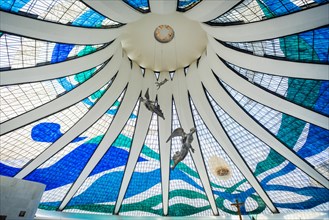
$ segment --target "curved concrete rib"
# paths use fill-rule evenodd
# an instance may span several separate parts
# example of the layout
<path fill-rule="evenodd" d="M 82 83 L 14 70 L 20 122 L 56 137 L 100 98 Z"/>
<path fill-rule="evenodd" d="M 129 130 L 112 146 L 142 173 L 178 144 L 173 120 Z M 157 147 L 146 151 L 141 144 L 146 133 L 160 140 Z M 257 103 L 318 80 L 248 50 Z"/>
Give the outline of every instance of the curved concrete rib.
<path fill-rule="evenodd" d="M 212 69 L 218 77 L 234 89 L 252 99 L 262 104 L 270 107 L 279 111 L 313 124 L 321 127 L 325 129 L 329 129 L 329 118 L 325 116 L 293 103 L 286 100 L 264 90 L 246 80 L 239 76 L 226 66 L 223 62 L 219 60 L 216 54 L 208 51 L 207 59 Z"/>
<path fill-rule="evenodd" d="M 17 174 L 14 178 L 23 178 L 36 169 L 42 164 L 62 149 L 74 139 L 91 126 L 101 117 L 116 100 L 124 89 L 129 75 L 125 72 L 120 72 L 110 87 L 98 101 L 95 106 L 90 109 L 83 118 L 82 118 L 70 129 L 54 143 L 43 152 Z M 128 66 L 128 58 L 126 62 L 123 63 Z"/>
<path fill-rule="evenodd" d="M 142 78 L 139 67 L 134 64 L 132 71 L 127 73 L 130 78 L 127 90 L 123 100 L 122 101 L 118 111 L 109 128 L 102 140 L 85 167 L 71 187 L 69 191 L 64 198 L 60 206 L 59 205 L 59 210 L 62 211 L 84 182 L 111 146 L 125 125 L 129 117 L 133 111 L 137 100 L 141 90 L 141 82 Z M 129 65 L 125 64 L 125 66 L 131 66 Z M 127 80 L 124 81 L 127 82 Z"/>
<path fill-rule="evenodd" d="M 208 100 L 207 99 L 201 83 L 199 75 L 204 73 L 206 71 L 211 71 L 207 65 L 203 56 L 199 62 L 198 69 L 195 64 L 190 66 L 188 75 L 187 76 L 187 80 L 188 88 L 192 98 L 194 104 L 200 115 L 210 131 L 216 140 L 220 144 L 231 159 L 241 172 L 265 203 L 270 210 L 274 213 L 278 213 L 279 212 L 252 172 L 247 164 L 233 144 L 221 125 L 218 120 Z"/>
<path fill-rule="evenodd" d="M 142 149 L 145 140 L 147 135 L 150 122 L 152 117 L 152 113 L 148 110 L 146 108 L 143 104 L 140 104 L 139 111 L 132 143 L 130 150 L 129 156 L 121 183 L 121 185 L 116 203 L 115 205 L 114 214 L 118 214 L 123 200 L 130 182 L 133 173 L 136 166 L 137 161 Z M 142 94 L 143 98 L 147 89 L 149 89 L 150 99 L 155 101 L 155 77 L 153 71 L 149 70 L 145 70 L 144 79 L 139 78 L 143 80 L 139 82 L 133 82 L 135 83 L 139 83 L 143 85 Z"/>
<path fill-rule="evenodd" d="M 209 35 L 222 41 L 233 42 L 240 42 L 257 41 L 266 39 L 270 39 L 293 34 L 305 31 L 323 26 L 329 24 L 329 4 L 320 6 L 300 11 L 295 13 L 257 22 L 242 24 L 238 25 L 222 26 L 212 26 L 205 24 L 201 24 L 202 27 Z"/>
<path fill-rule="evenodd" d="M 9 120 L 0 124 L 0 135 L 2 135 L 38 120 L 67 108 L 87 97 L 98 89 L 105 85 L 105 83 L 111 80 L 116 73 L 119 68 L 122 58 L 122 52 L 120 48 L 115 54 L 108 64 L 101 70 L 98 73 L 82 84 L 66 94 L 30 111 Z"/>
<path fill-rule="evenodd" d="M 29 68 L 17 69 L 9 70 L 0 72 L 0 86 L 7 85 L 26 83 L 37 82 L 59 78 L 69 76 L 78 73 L 82 72 L 95 67 L 103 63 L 109 59 L 118 48 L 121 48 L 119 40 L 115 40 L 113 43 L 102 49 L 91 54 L 81 57 L 63 62 L 53 64 L 49 65 L 37 66 Z"/>
<path fill-rule="evenodd" d="M 123 23 L 128 23 L 136 21 L 142 17 L 144 16 L 144 14 L 138 11 L 133 9 L 133 8 L 123 1 L 117 0 L 81 0 L 84 2 L 95 10 L 107 17 L 118 22 Z"/>
<path fill-rule="evenodd" d="M 242 109 L 238 105 L 227 93 L 219 84 L 211 71 L 207 71 L 200 74 L 201 80 L 215 101 L 220 105 L 222 109 L 226 112 L 236 121 L 242 126 L 252 133 L 269 146 L 284 157 L 289 161 L 296 165 L 296 166 L 325 187 L 329 189 L 329 181 L 310 165 L 289 149 L 279 141 L 271 134 L 255 121 Z"/>
<path fill-rule="evenodd" d="M 193 122 L 193 118 L 190 107 L 186 81 L 183 68 L 176 72 L 173 82 L 173 93 L 177 110 L 178 115 L 182 126 L 185 131 L 187 131 L 191 128 L 195 126 Z M 195 153 L 191 153 L 196 169 L 199 175 L 201 181 L 209 202 L 214 215 L 219 215 L 218 211 L 214 197 L 211 187 L 205 164 L 203 158 L 201 149 L 197 140 L 192 143 L 195 150 Z"/>
<path fill-rule="evenodd" d="M 96 28 L 86 28 L 53 23 L 14 14 L 2 11 L 1 10 L 0 17 L 1 25 L 0 27 L 1 31 L 7 32 L 9 33 L 27 37 L 32 38 L 60 43 L 75 44 L 80 44 L 84 45 L 91 44 L 101 44 L 110 42 L 120 35 L 122 27 L 108 29 Z"/>
<path fill-rule="evenodd" d="M 172 82 L 170 78 L 169 72 L 161 72 L 159 77 L 158 82 L 162 82 L 164 79 L 168 79 L 168 82 L 161 87 L 158 91 L 158 101 L 165 116 L 165 120 L 160 119 L 158 120 L 159 134 L 159 147 L 161 166 L 162 193 L 162 199 L 163 215 L 166 216 L 168 215 L 169 197 L 169 185 L 170 163 L 170 153 L 171 153 L 170 149 L 171 147 L 170 142 L 166 143 L 166 141 L 171 134 L 172 110 L 172 93 L 167 91 L 172 91 Z"/>
<path fill-rule="evenodd" d="M 167 14 L 175 12 L 177 7 L 177 0 L 169 0 L 171 1 L 165 0 L 149 0 L 150 9 L 152 13 L 161 14 Z"/>
<path fill-rule="evenodd" d="M 185 16 L 193 20 L 204 22 L 209 21 L 218 17 L 226 12 L 236 5 L 241 0 L 203 0 L 191 9 L 185 12 L 184 13 Z"/>
<path fill-rule="evenodd" d="M 329 80 L 329 65 L 297 62 L 287 61 L 267 58 L 253 55 L 245 53 L 229 48 L 218 42 L 214 39 L 212 37 L 208 37 L 207 53 L 214 53 L 218 54 L 221 58 L 240 67 L 264 73 L 286 77 L 301 78 L 307 79 L 324 80 Z"/>

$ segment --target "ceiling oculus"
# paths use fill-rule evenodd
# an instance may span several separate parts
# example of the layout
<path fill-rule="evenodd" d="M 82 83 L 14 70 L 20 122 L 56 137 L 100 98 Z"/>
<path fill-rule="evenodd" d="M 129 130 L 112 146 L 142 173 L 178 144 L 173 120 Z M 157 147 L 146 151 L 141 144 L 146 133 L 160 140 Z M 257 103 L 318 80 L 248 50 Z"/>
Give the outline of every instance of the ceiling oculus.
<path fill-rule="evenodd" d="M 173 28 L 168 25 L 160 25 L 155 29 L 154 34 L 154 36 L 157 41 L 161 43 L 167 43 L 171 41 L 174 37 L 174 32 Z"/>

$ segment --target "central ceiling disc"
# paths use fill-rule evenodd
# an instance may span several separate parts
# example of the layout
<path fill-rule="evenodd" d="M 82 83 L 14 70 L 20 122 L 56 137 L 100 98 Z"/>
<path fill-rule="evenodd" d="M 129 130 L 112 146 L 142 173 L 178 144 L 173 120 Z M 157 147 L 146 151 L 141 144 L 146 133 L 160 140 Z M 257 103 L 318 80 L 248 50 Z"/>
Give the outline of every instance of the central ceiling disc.
<path fill-rule="evenodd" d="M 168 25 L 160 25 L 155 29 L 154 36 L 158 42 L 159 41 L 161 43 L 166 43 L 171 41 L 174 37 L 174 30 Z"/>
<path fill-rule="evenodd" d="M 146 15 L 141 19 L 135 22 L 127 24 L 122 34 L 122 46 L 130 59 L 134 61 L 142 67 L 156 71 L 171 71 L 188 66 L 194 61 L 199 58 L 206 48 L 207 42 L 207 38 L 206 34 L 198 22 L 193 21 L 176 12 L 172 14 L 164 15 L 152 14 Z"/>

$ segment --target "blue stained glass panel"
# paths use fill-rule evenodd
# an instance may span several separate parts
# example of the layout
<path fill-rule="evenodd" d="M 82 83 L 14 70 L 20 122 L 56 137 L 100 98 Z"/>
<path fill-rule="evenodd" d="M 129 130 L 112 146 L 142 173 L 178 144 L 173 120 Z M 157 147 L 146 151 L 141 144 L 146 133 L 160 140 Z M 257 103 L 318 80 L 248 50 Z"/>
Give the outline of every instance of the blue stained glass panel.
<path fill-rule="evenodd" d="M 69 58 L 80 57 L 91 53 L 103 48 L 106 44 L 88 45 L 77 45 L 57 43 L 50 42 L 32 39 L 31 38 L 23 37 L 6 33 L 1 36 L 0 41 L 0 68 L 8 68 L 13 69 L 29 67 L 47 65 L 53 63 L 61 62 L 66 60 Z"/>
<path fill-rule="evenodd" d="M 209 24 L 218 26 L 231 24 L 231 25 L 255 22 L 284 15 L 319 6 L 320 4 L 324 4 L 329 2 L 329 0 L 319 0 L 315 1 L 309 0 L 274 0 L 276 1 L 268 0 L 244 0 L 234 7 L 222 15 L 208 22 Z"/>
<path fill-rule="evenodd" d="M 201 147 L 204 160 L 207 167 L 208 175 L 211 181 L 212 190 L 216 198 L 217 207 L 222 211 L 231 214 L 237 215 L 236 209 L 229 204 L 236 202 L 235 199 L 245 203 L 244 208 L 241 207 L 241 211 L 244 215 L 249 214 L 270 213 L 265 204 L 249 183 L 242 174 L 234 162 L 225 152 L 220 144 L 216 141 L 199 114 L 191 98 L 190 102 L 198 137 Z M 230 174 L 226 177 L 221 178 L 214 174 L 213 167 L 209 166 L 213 157 L 217 157 L 226 162 L 227 166 L 230 170 Z M 214 111 L 218 110 L 216 107 L 214 107 Z M 247 142 L 250 148 L 250 141 Z M 258 157 L 261 159 L 266 157 Z M 219 122 L 217 126 L 220 126 Z"/>
<path fill-rule="evenodd" d="M 126 3 L 135 9 L 145 13 L 148 12 L 149 12 L 150 8 L 149 10 L 149 4 L 148 0 L 122 0 Z"/>
<path fill-rule="evenodd" d="M 237 42 L 226 42 L 226 44 L 234 48 L 235 47 L 245 51 L 250 51 L 255 55 L 287 60 L 292 61 L 304 62 L 313 63 L 323 63 L 328 64 L 329 62 L 328 49 L 329 51 L 329 26 L 325 26 L 320 28 L 300 33 L 274 39 L 267 40 L 254 42 L 245 42 L 241 43 Z"/>
<path fill-rule="evenodd" d="M 195 216 L 200 215 L 201 212 L 204 215 L 211 215 L 211 209 L 203 188 L 199 175 L 196 170 L 192 157 L 190 153 L 188 153 L 184 160 L 179 163 L 175 168 L 176 169 L 171 169 L 170 175 L 169 198 L 169 216 Z M 173 101 L 172 110 L 172 131 L 181 126 L 176 108 L 176 106 Z M 181 148 L 181 142 L 180 137 L 176 137 L 171 139 L 171 159 L 177 150 L 178 152 Z M 189 128 L 183 128 L 186 132 Z M 173 164 L 173 160 L 171 160 L 171 167 Z M 197 134 L 194 134 L 195 141 L 197 141 L 195 135 Z"/>
<path fill-rule="evenodd" d="M 261 124 L 288 148 L 296 152 L 297 155 L 306 160 L 316 168 L 320 172 L 322 171 L 318 168 L 327 161 L 329 145 L 329 130 L 324 129 L 291 116 L 279 112 L 262 104 L 248 98 L 222 82 L 225 87 L 230 94 L 239 104 L 242 107 L 256 120 Z M 284 160 L 279 160 L 276 152 L 272 151 L 271 152 L 268 157 L 279 162 L 276 163 L 282 164 Z M 273 121 L 279 128 L 273 129 L 272 127 Z M 260 170 L 256 171 L 256 174 L 261 171 Z"/>
<path fill-rule="evenodd" d="M 161 183 L 160 170 L 160 157 L 159 153 L 158 132 L 158 119 L 157 115 L 153 113 L 151 122 L 149 126 L 147 135 L 143 146 L 141 150 L 140 157 L 146 158 L 148 161 L 140 161 L 135 165 L 135 169 L 133 173 L 124 198 L 120 211 L 121 215 L 136 216 L 143 216 L 162 215 Z"/>
<path fill-rule="evenodd" d="M 276 94 L 285 99 L 325 115 L 329 117 L 329 81 L 304 79 L 292 78 L 284 77 L 262 73 L 250 70 L 240 67 L 228 62 L 226 63 L 233 71 L 242 76 L 251 83 L 256 84 L 266 89 L 276 93 Z"/>
<path fill-rule="evenodd" d="M 200 2 L 203 0 L 178 0 L 178 10 L 181 11 L 186 11 L 192 8 Z"/>
<path fill-rule="evenodd" d="M 29 0 L 0 0 L 0 9 L 4 10 L 5 11 L 17 12 L 29 2 L 31 1 Z"/>
<path fill-rule="evenodd" d="M 82 212 L 87 209 L 99 213 L 113 213 L 114 204 L 118 195 L 123 175 L 125 166 L 127 162 L 131 145 L 137 118 L 132 118 L 130 117 L 127 122 L 126 125 L 116 139 L 109 149 L 101 159 L 89 176 L 85 181 L 76 194 L 71 200 L 66 207 L 65 210 L 69 212 Z M 136 115 L 138 111 L 139 103 L 137 103 L 132 114 Z M 147 160 L 141 157 L 137 160 L 140 162 Z M 106 204 L 100 206 L 96 203 L 106 203 Z M 114 150 L 114 153 L 110 152 Z"/>
<path fill-rule="evenodd" d="M 217 116 L 223 125 L 230 138 L 245 160 L 247 164 L 251 167 L 253 172 L 274 203 L 277 208 L 281 208 L 297 210 L 308 210 L 319 211 L 322 209 L 316 207 L 329 202 L 329 190 L 323 187 L 318 185 L 302 171 L 279 154 L 277 153 L 240 125 L 224 111 L 220 107 L 212 98 L 209 94 L 208 96 Z M 310 149 L 309 147 L 305 147 L 306 143 L 301 149 Z M 250 155 L 250 151 L 254 151 L 252 155 Z M 317 148 L 317 145 L 311 148 Z M 277 136 L 281 136 L 279 132 Z M 299 138 L 297 134 L 295 138 Z M 288 212 L 292 212 L 292 210 L 288 210 Z"/>
<path fill-rule="evenodd" d="M 115 27 L 121 24 L 105 17 L 92 9 L 88 7 L 81 1 L 75 0 L 69 1 L 51 0 L 53 1 L 41 0 L 0 0 L 0 9 L 5 11 L 9 11 L 13 13 L 25 14 L 26 15 L 37 19 L 50 21 L 63 24 L 77 26 L 96 28 L 101 27 Z"/>

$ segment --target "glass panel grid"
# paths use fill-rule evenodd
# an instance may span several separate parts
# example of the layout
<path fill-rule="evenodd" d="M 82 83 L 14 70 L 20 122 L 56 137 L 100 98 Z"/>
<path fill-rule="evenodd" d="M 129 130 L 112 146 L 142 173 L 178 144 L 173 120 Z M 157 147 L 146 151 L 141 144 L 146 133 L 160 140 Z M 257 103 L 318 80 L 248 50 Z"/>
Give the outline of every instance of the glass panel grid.
<path fill-rule="evenodd" d="M 62 95 L 75 88 L 87 80 L 95 74 L 99 69 L 103 67 L 103 63 L 101 65 L 86 71 L 70 76 L 52 80 L 46 81 L 5 86 L 0 87 L 0 92 L 1 96 L 0 101 L 1 105 L 0 116 L 0 122 L 3 122 L 26 112 L 47 103 L 56 98 Z"/>
<path fill-rule="evenodd" d="M 140 159 L 137 163 L 125 195 L 120 211 L 120 215 L 135 216 L 157 216 L 162 215 L 162 193 L 161 184 L 160 161 L 159 149 L 158 130 L 158 118 L 156 114 L 153 114 L 151 122 L 149 126 L 148 131 L 145 142 L 140 155 L 141 158 L 147 159 L 144 161 Z"/>
<path fill-rule="evenodd" d="M 58 153 L 53 156 L 36 170 L 24 179 L 39 182 L 46 184 L 46 191 L 43 195 L 39 208 L 50 210 L 56 210 L 69 190 L 73 183 L 74 183 L 101 141 L 106 131 L 110 125 L 115 115 L 118 105 L 121 101 L 124 94 L 124 91 L 117 100 L 98 121 L 76 138 Z"/>
<path fill-rule="evenodd" d="M 1 149 L 1 164 L 6 167 L 0 170 L 2 175 L 11 176 L 15 175 L 25 164 L 36 157 L 48 147 L 79 120 L 88 110 L 87 106 L 80 102 L 69 108 L 48 117 L 4 135 L 0 137 Z"/>
<path fill-rule="evenodd" d="M 324 129 L 291 116 L 286 115 L 268 107 L 249 99 L 230 87 L 226 84 L 222 82 L 227 90 L 231 95 L 240 105 L 244 109 L 249 112 L 250 116 L 261 124 L 270 132 L 274 135 L 289 148 L 295 151 L 297 155 L 303 158 L 313 165 L 318 171 L 324 175 L 328 176 L 328 171 L 322 167 L 327 163 L 329 156 L 329 130 Z M 273 121 L 277 126 L 274 130 L 272 127 Z M 271 121 L 271 124 L 267 123 Z"/>
<path fill-rule="evenodd" d="M 38 40 L 33 39 L 4 33 L 0 38 L 0 69 L 16 69 L 29 67 L 40 66 L 48 64 L 61 62 L 70 59 L 83 56 L 91 53 L 103 48 L 106 44 L 90 45 L 82 45 L 62 44 Z"/>
<path fill-rule="evenodd" d="M 260 41 L 250 42 L 225 42 L 224 44 L 234 48 L 238 48 L 240 50 L 253 53 L 254 55 L 286 60 L 293 61 L 313 63 L 324 63 L 328 64 L 329 62 L 328 50 L 329 46 L 329 26 L 324 27 L 279 38 Z"/>
<path fill-rule="evenodd" d="M 99 91 L 105 91 L 111 83 L 107 83 L 103 88 L 84 100 L 70 107 L 48 117 L 11 132 L 0 137 L 1 153 L 1 175 L 13 176 L 26 164 L 31 160 L 35 158 L 49 146 L 57 140 L 81 118 L 86 114 L 90 107 L 86 101 L 92 99 L 96 102 L 101 96 L 103 93 Z M 96 93 L 99 96 L 95 96 Z"/>
<path fill-rule="evenodd" d="M 91 212 L 95 214 L 112 214 L 114 210 L 115 201 L 116 202 L 128 157 L 129 154 L 137 118 L 133 116 L 137 115 L 139 106 L 139 101 L 138 101 L 131 115 L 123 129 L 111 146 L 82 185 L 63 211 L 66 212 L 71 212 L 80 213 Z"/>
<path fill-rule="evenodd" d="M 85 5 L 82 1 L 70 0 L 5 0 L 1 0 L 0 9 L 7 11 L 42 20 L 49 21 L 57 23 L 69 25 L 87 27 L 111 27 L 116 26 L 120 24 L 107 18 L 95 11 Z"/>
<path fill-rule="evenodd" d="M 321 0 L 317 1 L 309 0 L 290 0 L 292 1 L 280 0 L 273 1 L 267 0 L 246 0 L 241 3 L 224 14 L 213 20 L 208 23 L 212 24 L 217 25 L 240 24 L 254 22 L 289 14 L 293 12 L 307 9 L 318 6 L 318 5 L 328 3 L 328 0 Z"/>
<path fill-rule="evenodd" d="M 190 154 L 190 152 L 184 160 L 177 165 L 175 169 L 170 171 L 170 179 L 169 202 L 169 216 L 198 216 L 206 211 L 208 216 L 213 215 L 206 195 L 205 194 L 199 175 L 196 171 L 194 163 Z M 173 156 L 175 152 L 181 150 L 181 142 L 180 137 L 176 137 L 171 139 L 171 156 Z M 172 123 L 172 131 L 181 126 L 179 120 L 175 105 L 173 102 Z M 188 132 L 190 128 L 182 128 L 187 132 Z"/>
<path fill-rule="evenodd" d="M 315 80 L 292 78 L 284 77 L 262 73 L 242 68 L 230 63 L 226 62 L 232 70 L 247 79 L 251 83 L 253 83 L 273 92 L 274 92 L 282 98 L 304 107 L 320 113 L 329 116 L 329 81 L 319 80 Z"/>
<path fill-rule="evenodd" d="M 194 121 L 197 129 L 197 134 L 201 147 L 207 170 L 211 171 L 210 162 L 210 157 L 215 156 L 225 160 L 231 170 L 232 176 L 225 180 L 220 179 L 211 172 L 208 172 L 208 175 L 211 181 L 212 189 L 216 199 L 216 203 L 219 209 L 223 212 L 221 215 L 233 214 L 237 215 L 236 209 L 230 205 L 235 202 L 236 198 L 240 202 L 244 202 L 244 206 L 240 208 L 243 215 L 250 214 L 269 213 L 265 204 L 245 178 L 231 159 L 225 152 L 219 143 L 214 138 L 206 126 L 194 105 L 191 99 L 191 108 L 193 112 Z M 218 116 L 219 105 L 216 105 L 211 99 L 211 105 Z"/>
<path fill-rule="evenodd" d="M 325 200 L 321 194 L 327 195 L 329 194 L 329 190 L 326 189 L 318 185 L 316 186 L 308 176 L 294 165 L 290 163 L 284 158 L 258 139 L 235 121 L 217 105 L 210 95 L 208 93 L 208 96 L 213 106 L 217 108 L 216 114 L 223 124 L 231 139 L 247 163 L 251 168 L 261 185 L 268 194 L 276 207 L 281 211 L 280 207 L 285 208 L 286 213 L 292 213 L 296 211 L 296 209 L 303 210 L 308 209 L 314 211 L 326 211 L 325 209 L 313 208 L 327 201 Z"/>

